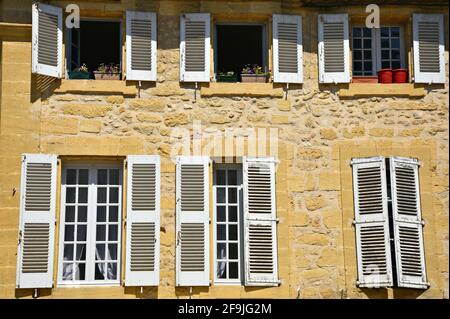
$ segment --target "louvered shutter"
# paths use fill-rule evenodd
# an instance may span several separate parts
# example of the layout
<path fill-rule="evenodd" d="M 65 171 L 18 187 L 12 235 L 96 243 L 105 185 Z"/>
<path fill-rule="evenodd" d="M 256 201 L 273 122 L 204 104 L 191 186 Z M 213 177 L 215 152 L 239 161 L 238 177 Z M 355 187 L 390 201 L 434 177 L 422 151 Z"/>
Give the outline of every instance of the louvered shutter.
<path fill-rule="evenodd" d="M 126 37 L 127 67 L 126 80 L 152 81 L 156 81 L 157 55 L 157 50 L 156 13 L 146 12 L 126 11 Z"/>
<path fill-rule="evenodd" d="M 176 173 L 176 282 L 177 286 L 209 286 L 209 172 L 208 167 L 210 158 L 202 156 L 181 156 L 177 158 Z"/>
<path fill-rule="evenodd" d="M 283 15 L 273 14 L 273 26 L 274 78 L 274 82 L 279 83 L 303 83 L 303 57 L 302 34 L 302 20 L 301 16 L 287 15 Z"/>
<path fill-rule="evenodd" d="M 155 286 L 159 285 L 160 237 L 160 156 L 138 155 L 129 155 L 127 158 L 127 168 L 128 172 L 127 181 L 127 205 L 126 228 L 126 247 L 125 286 Z"/>
<path fill-rule="evenodd" d="M 413 40 L 414 62 L 414 81 L 417 83 L 445 83 L 444 38 L 444 20 L 442 14 L 413 14 Z"/>
<path fill-rule="evenodd" d="M 17 288 L 51 288 L 53 283 L 53 268 L 54 246 L 56 191 L 57 159 L 57 155 L 35 154 L 22 154 L 22 170 L 20 192 L 20 212 L 19 237 L 16 284 Z"/>
<path fill-rule="evenodd" d="M 180 81 L 185 82 L 210 82 L 210 13 L 204 13 L 190 14 L 186 13 L 181 15 L 180 24 Z"/>
<path fill-rule="evenodd" d="M 32 73 L 61 78 L 62 60 L 62 9 L 57 7 L 38 3 L 34 3 L 32 6 Z"/>
<path fill-rule="evenodd" d="M 424 289 L 428 288 L 425 265 L 421 211 L 418 170 L 419 166 L 419 162 L 415 159 L 396 157 L 390 157 L 391 183 L 392 203 L 393 211 L 394 233 L 398 287 L 420 288 Z"/>
<path fill-rule="evenodd" d="M 274 158 L 255 158 L 245 157 L 243 160 L 244 182 L 244 213 L 245 263 L 245 286 L 275 286 L 279 285 L 278 274 L 277 237 L 276 203 L 275 188 L 275 162 Z"/>
<path fill-rule="evenodd" d="M 349 83 L 350 81 L 349 35 L 348 16 L 347 14 L 326 14 L 318 16 L 318 35 L 319 41 L 318 45 L 319 65 L 319 79 L 320 83 Z"/>
<path fill-rule="evenodd" d="M 359 287 L 366 287 L 373 288 L 384 287 L 393 285 L 392 265 L 390 247 L 386 173 L 385 160 L 382 156 L 369 158 L 352 159 L 352 163 L 356 237 L 358 272 L 358 279 L 357 283 Z"/>

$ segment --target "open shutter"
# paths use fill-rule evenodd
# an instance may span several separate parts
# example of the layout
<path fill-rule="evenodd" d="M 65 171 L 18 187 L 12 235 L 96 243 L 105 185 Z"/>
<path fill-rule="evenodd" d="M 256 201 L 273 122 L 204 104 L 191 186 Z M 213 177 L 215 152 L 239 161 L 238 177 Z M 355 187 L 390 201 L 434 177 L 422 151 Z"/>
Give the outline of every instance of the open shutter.
<path fill-rule="evenodd" d="M 277 237 L 276 201 L 275 191 L 275 162 L 274 158 L 255 158 L 245 157 L 243 160 L 244 182 L 244 198 L 245 270 L 245 286 L 275 286 L 279 285 L 278 274 Z"/>
<path fill-rule="evenodd" d="M 126 259 L 125 286 L 156 286 L 159 284 L 160 238 L 160 156 L 136 155 L 129 155 L 127 158 L 127 167 L 128 171 L 127 182 L 127 205 L 126 228 Z"/>
<path fill-rule="evenodd" d="M 348 14 L 325 14 L 318 16 L 318 35 L 319 41 L 318 45 L 319 63 L 319 79 L 320 83 L 350 83 L 350 61 Z"/>
<path fill-rule="evenodd" d="M 209 169 L 209 158 L 204 156 L 179 156 L 177 159 L 176 172 L 176 282 L 177 286 L 209 286 Z"/>
<path fill-rule="evenodd" d="M 390 157 L 391 182 L 392 202 L 393 211 L 394 233 L 396 258 L 398 285 L 400 287 L 419 288 L 424 289 L 428 288 L 425 265 L 421 211 L 418 171 L 419 166 L 419 162 L 414 159 L 397 157 Z"/>
<path fill-rule="evenodd" d="M 181 15 L 180 24 L 180 82 L 210 82 L 210 13 L 186 13 Z"/>
<path fill-rule="evenodd" d="M 302 34 L 302 20 L 301 16 L 289 15 L 283 15 L 273 14 L 273 30 L 274 74 L 274 82 L 279 83 L 303 83 L 303 57 Z"/>
<path fill-rule="evenodd" d="M 20 199 L 20 221 L 16 284 L 17 288 L 51 288 L 53 283 L 53 267 L 55 220 L 56 190 L 57 160 L 57 155 L 35 154 L 22 154 L 22 167 Z"/>
<path fill-rule="evenodd" d="M 62 9 L 58 7 L 37 3 L 32 4 L 32 73 L 61 78 L 62 60 Z"/>
<path fill-rule="evenodd" d="M 127 69 L 126 78 L 127 80 L 150 81 L 156 81 L 156 69 L 157 65 L 156 61 L 157 57 L 157 50 L 156 13 L 146 12 L 126 11 L 126 35 Z"/>
<path fill-rule="evenodd" d="M 357 283 L 359 287 L 365 287 L 374 288 L 392 286 L 393 281 L 389 231 L 387 187 L 385 161 L 384 157 L 374 157 L 370 158 L 365 158 L 353 159 L 351 163 L 353 171 L 353 185 L 355 216 L 356 239 L 358 272 L 358 279 Z"/>
<path fill-rule="evenodd" d="M 445 83 L 444 39 L 444 20 L 442 14 L 413 14 L 413 40 L 414 62 L 414 81 L 417 83 Z"/>

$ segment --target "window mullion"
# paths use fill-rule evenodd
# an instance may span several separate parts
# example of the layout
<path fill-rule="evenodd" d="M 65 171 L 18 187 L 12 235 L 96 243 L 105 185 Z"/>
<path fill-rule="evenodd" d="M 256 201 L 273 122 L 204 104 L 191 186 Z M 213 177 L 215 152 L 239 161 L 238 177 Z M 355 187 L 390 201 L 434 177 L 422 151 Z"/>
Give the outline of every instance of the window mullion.
<path fill-rule="evenodd" d="M 88 242 L 87 245 L 89 249 L 86 259 L 87 263 L 86 267 L 89 271 L 88 272 L 89 275 L 86 282 L 94 282 L 95 266 L 95 238 L 96 234 L 95 230 L 96 222 L 96 178 L 95 169 L 92 165 L 89 169 L 89 190 L 88 219 L 88 233 L 89 237 L 87 238 Z"/>

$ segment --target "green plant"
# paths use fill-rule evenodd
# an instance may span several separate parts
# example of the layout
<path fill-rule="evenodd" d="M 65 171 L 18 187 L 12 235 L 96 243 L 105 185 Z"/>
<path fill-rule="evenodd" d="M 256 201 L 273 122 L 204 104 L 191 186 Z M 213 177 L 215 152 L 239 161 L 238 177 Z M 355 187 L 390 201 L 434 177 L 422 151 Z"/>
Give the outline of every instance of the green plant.
<path fill-rule="evenodd" d="M 84 62 L 82 65 L 74 70 L 76 72 L 83 72 L 87 73 L 89 72 L 88 68 Z"/>
<path fill-rule="evenodd" d="M 111 73 L 109 74 L 115 73 L 119 73 L 119 64 L 110 63 L 110 64 L 101 63 L 97 69 L 96 71 L 102 73 Z"/>
<path fill-rule="evenodd" d="M 267 73 L 263 71 L 263 67 L 256 64 L 252 65 L 248 64 L 242 69 L 241 74 L 250 74 L 263 75 Z"/>

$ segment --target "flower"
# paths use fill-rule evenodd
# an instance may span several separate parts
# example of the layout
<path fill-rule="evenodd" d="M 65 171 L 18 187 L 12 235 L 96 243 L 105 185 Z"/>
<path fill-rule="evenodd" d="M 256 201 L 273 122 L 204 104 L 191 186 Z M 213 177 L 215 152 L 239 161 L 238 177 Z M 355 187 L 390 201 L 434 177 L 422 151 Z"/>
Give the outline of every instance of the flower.
<path fill-rule="evenodd" d="M 119 73 L 119 64 L 115 64 L 111 62 L 110 64 L 101 63 L 97 69 L 98 72 L 103 73 L 111 73 L 109 74 L 115 73 Z"/>
<path fill-rule="evenodd" d="M 75 69 L 76 72 L 84 72 L 88 73 L 89 72 L 88 68 L 84 62 L 79 68 Z"/>
<path fill-rule="evenodd" d="M 263 70 L 262 66 L 258 66 L 257 64 L 252 65 L 252 66 L 249 64 L 242 69 L 241 74 L 262 74 L 260 75 L 266 74 Z"/>

